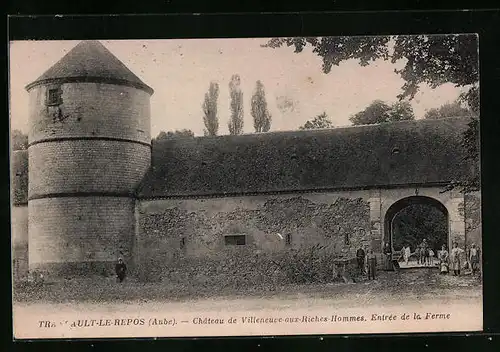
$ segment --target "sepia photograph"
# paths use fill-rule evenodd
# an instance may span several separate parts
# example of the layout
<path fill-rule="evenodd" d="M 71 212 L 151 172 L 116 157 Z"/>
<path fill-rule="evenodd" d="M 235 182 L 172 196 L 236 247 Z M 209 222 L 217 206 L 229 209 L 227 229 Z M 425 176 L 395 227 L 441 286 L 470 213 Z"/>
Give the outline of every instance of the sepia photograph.
<path fill-rule="evenodd" d="M 203 39 L 10 41 L 9 45 L 11 238 L 13 332 L 15 339 L 311 335 L 483 331 L 479 78 L 479 38 L 477 34 L 417 35 Z"/>

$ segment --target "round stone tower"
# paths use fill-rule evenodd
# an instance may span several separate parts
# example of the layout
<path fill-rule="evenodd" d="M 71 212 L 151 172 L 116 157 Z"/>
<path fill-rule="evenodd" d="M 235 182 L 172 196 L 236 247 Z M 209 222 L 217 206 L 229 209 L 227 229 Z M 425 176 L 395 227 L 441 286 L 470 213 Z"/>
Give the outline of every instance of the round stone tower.
<path fill-rule="evenodd" d="M 51 276 L 82 275 L 110 273 L 118 255 L 130 263 L 135 227 L 135 210 L 134 191 L 150 166 L 151 154 L 150 115 L 150 100 L 153 90 L 145 84 L 98 41 L 83 41 L 40 77 L 26 87 L 30 98 L 28 215 L 29 219 L 29 270 L 39 270 Z"/>

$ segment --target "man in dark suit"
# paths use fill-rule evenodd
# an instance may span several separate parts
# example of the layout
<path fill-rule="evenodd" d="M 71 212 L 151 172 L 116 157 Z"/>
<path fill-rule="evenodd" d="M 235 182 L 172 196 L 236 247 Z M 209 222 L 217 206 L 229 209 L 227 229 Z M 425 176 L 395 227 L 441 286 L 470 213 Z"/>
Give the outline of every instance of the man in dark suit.
<path fill-rule="evenodd" d="M 118 262 L 115 267 L 115 271 L 118 279 L 120 283 L 123 282 L 124 279 L 126 275 L 126 272 L 127 268 L 125 264 L 121 258 L 119 258 Z"/>
<path fill-rule="evenodd" d="M 366 254 L 363 248 L 361 247 L 357 250 L 356 254 L 358 271 L 360 275 L 363 275 L 365 271 L 364 269 L 365 265 L 365 260 Z"/>

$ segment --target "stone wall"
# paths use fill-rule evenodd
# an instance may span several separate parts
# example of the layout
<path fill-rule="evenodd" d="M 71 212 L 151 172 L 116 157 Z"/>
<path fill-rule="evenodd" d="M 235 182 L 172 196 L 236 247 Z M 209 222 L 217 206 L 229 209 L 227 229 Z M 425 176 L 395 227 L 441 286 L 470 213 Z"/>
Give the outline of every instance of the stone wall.
<path fill-rule="evenodd" d="M 150 279 L 164 277 L 180 266 L 185 273 L 188 266 L 196 268 L 205 268 L 212 267 L 213 274 L 225 272 L 223 266 L 232 263 L 232 276 L 240 276 L 252 270 L 267 270 L 265 262 L 269 263 L 280 258 L 280 253 L 307 251 L 314 247 L 316 251 L 334 258 L 352 258 L 359 246 L 368 244 L 366 235 L 369 231 L 369 203 L 363 197 L 363 192 L 349 194 L 315 194 L 288 196 L 268 196 L 240 197 L 217 199 L 142 201 L 138 206 L 138 225 L 134 255 L 141 276 Z M 246 245 L 225 245 L 225 238 L 229 235 L 245 235 Z M 243 265 L 254 261 L 260 265 Z"/>
<path fill-rule="evenodd" d="M 105 192 L 132 193 L 138 185 L 150 166 L 150 147 L 145 145 L 118 141 L 98 140 L 67 140 L 36 144 L 29 148 L 29 197 L 49 194 L 60 193 L 85 192 Z"/>
<path fill-rule="evenodd" d="M 13 278 L 16 280 L 27 276 L 28 270 L 28 205 L 20 206 L 13 205 L 11 208 L 11 234 L 12 264 Z"/>
<path fill-rule="evenodd" d="M 130 251 L 133 242 L 134 226 L 134 200 L 126 197 L 96 197 L 69 197 L 37 199 L 29 201 L 29 250 L 30 270 L 41 270 L 47 273 L 72 276 L 81 274 L 86 275 L 90 273 L 107 275 L 113 273 L 115 263 L 118 257 L 123 256 L 129 263 L 132 258 Z"/>
<path fill-rule="evenodd" d="M 466 229 L 466 239 L 467 247 L 474 243 L 481 248 L 482 246 L 482 228 L 481 205 L 481 192 L 473 192 L 465 195 L 463 204 L 461 204 L 460 211 L 463 215 L 465 219 Z"/>
<path fill-rule="evenodd" d="M 50 86 L 38 86 L 29 91 L 30 103 L 30 122 L 29 139 L 30 143 L 48 138 L 75 137 L 93 137 L 97 136 L 113 138 L 123 138 L 135 140 L 146 143 L 150 143 L 150 95 L 142 90 L 124 86 L 99 83 L 67 83 L 62 85 Z M 54 88 L 61 89 L 61 105 L 46 107 L 47 90 Z"/>

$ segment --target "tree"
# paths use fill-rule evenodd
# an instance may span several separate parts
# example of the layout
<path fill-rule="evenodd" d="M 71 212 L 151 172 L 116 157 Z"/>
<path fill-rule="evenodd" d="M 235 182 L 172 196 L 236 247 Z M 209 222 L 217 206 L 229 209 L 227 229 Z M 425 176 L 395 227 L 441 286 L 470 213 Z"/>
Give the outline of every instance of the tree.
<path fill-rule="evenodd" d="M 205 127 L 204 134 L 210 136 L 216 136 L 218 132 L 219 125 L 217 113 L 217 103 L 219 95 L 219 85 L 215 82 L 211 82 L 208 91 L 205 96 L 203 104 L 203 110 L 204 114 L 203 119 Z"/>
<path fill-rule="evenodd" d="M 158 142 L 164 140 L 182 138 L 194 138 L 194 134 L 191 130 L 185 129 L 181 130 L 170 131 L 166 132 L 162 131 L 158 134 L 158 136 L 152 140 L 153 143 Z"/>
<path fill-rule="evenodd" d="M 19 130 L 12 130 L 11 135 L 11 147 L 13 151 L 22 150 L 26 150 L 28 147 L 28 136 Z"/>
<path fill-rule="evenodd" d="M 410 120 L 414 120 L 415 118 L 414 112 L 412 107 L 410 103 L 407 101 L 398 101 L 392 105 L 390 110 L 389 113 L 389 121 L 394 122 L 399 121 Z"/>
<path fill-rule="evenodd" d="M 458 87 L 464 87 L 468 90 L 460 95 L 459 101 L 466 103 L 476 115 L 470 117 L 469 127 L 463 138 L 463 144 L 468 152 L 467 159 L 479 165 L 478 145 L 479 141 L 479 86 L 478 43 L 478 35 L 424 35 L 412 36 L 400 35 L 394 36 L 360 37 L 278 38 L 270 39 L 264 47 L 275 48 L 285 46 L 294 47 L 296 53 L 300 53 L 308 45 L 312 46 L 314 52 L 323 59 L 323 73 L 329 73 L 333 65 L 338 66 L 341 62 L 352 59 L 358 60 L 360 65 L 365 66 L 378 59 L 389 60 L 393 63 L 404 62 L 403 68 L 395 70 L 405 82 L 402 87 L 402 93 L 397 97 L 401 100 L 405 98 L 412 99 L 418 91 L 421 84 L 425 83 L 435 88 L 445 83 L 451 83 Z M 480 189 L 479 178 L 475 176 L 454 181 L 448 189 L 459 188 L 462 193 Z"/>
<path fill-rule="evenodd" d="M 266 132 L 270 130 L 271 123 L 272 121 L 272 117 L 267 108 L 267 102 L 266 100 L 264 86 L 260 80 L 256 82 L 256 87 L 253 95 L 251 101 L 251 114 L 253 118 L 254 122 L 254 126 L 255 132 Z"/>
<path fill-rule="evenodd" d="M 426 83 L 434 88 L 446 83 L 452 83 L 459 87 L 472 85 L 469 98 L 472 104 L 477 96 L 477 89 L 472 89 L 479 83 L 478 66 L 478 48 L 477 35 L 420 35 L 414 36 L 401 35 L 397 36 L 347 37 L 331 37 L 307 38 L 303 37 L 291 38 L 273 38 L 264 47 L 276 48 L 284 45 L 295 48 L 296 53 L 302 52 L 304 47 L 311 44 L 313 51 L 323 59 L 323 73 L 329 73 L 333 65 L 338 66 L 341 62 L 352 59 L 358 60 L 361 66 L 366 66 L 379 59 L 390 60 L 395 63 L 401 60 L 406 60 L 406 65 L 402 69 L 394 71 L 405 80 L 400 98 L 413 98 L 417 92 L 420 84 Z"/>
<path fill-rule="evenodd" d="M 475 114 L 471 110 L 462 106 L 457 100 L 456 102 L 450 103 L 445 104 L 438 108 L 429 109 L 424 116 L 425 119 L 438 119 L 450 117 L 470 116 Z"/>
<path fill-rule="evenodd" d="M 231 110 L 230 120 L 228 124 L 229 131 L 231 135 L 238 135 L 242 133 L 244 121 L 243 112 L 243 94 L 241 90 L 240 84 L 241 80 L 239 75 L 233 75 L 229 84 L 230 96 L 231 101 L 230 104 L 230 112 Z"/>
<path fill-rule="evenodd" d="M 397 102 L 393 105 L 389 105 L 381 100 L 376 100 L 363 110 L 353 115 L 348 119 L 355 125 L 366 125 L 400 121 L 405 120 L 414 120 L 414 115 L 413 110 L 409 102 L 403 101 Z"/>
<path fill-rule="evenodd" d="M 312 120 L 306 122 L 303 126 L 299 127 L 300 130 L 315 129 L 333 128 L 333 124 L 332 123 L 325 112 L 323 112 L 323 113 L 317 116 Z"/>
<path fill-rule="evenodd" d="M 415 249 L 425 238 L 431 248 L 435 251 L 441 248 L 442 244 L 447 244 L 448 231 L 447 217 L 440 210 L 430 205 L 416 204 L 405 207 L 399 212 L 393 221 L 395 233 L 393 237 L 393 246 L 396 250 L 400 250 L 405 244 L 409 244 L 413 253 Z"/>
<path fill-rule="evenodd" d="M 390 106 L 384 102 L 380 100 L 375 100 L 367 107 L 363 110 L 353 115 L 348 119 L 355 125 L 361 125 L 374 124 L 386 122 L 389 120 L 389 116 Z"/>

